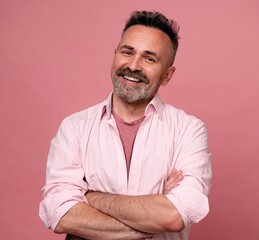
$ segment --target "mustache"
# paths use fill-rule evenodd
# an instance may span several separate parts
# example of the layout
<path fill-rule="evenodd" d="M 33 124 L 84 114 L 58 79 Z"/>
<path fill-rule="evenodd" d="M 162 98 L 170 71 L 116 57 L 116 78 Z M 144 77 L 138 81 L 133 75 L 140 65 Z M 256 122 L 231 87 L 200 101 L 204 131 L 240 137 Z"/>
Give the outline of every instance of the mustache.
<path fill-rule="evenodd" d="M 130 77 L 138 79 L 143 82 L 147 84 L 149 83 L 149 79 L 143 74 L 139 71 L 138 70 L 136 71 L 132 71 L 128 68 L 121 68 L 117 70 L 116 73 L 117 76 L 121 76 L 124 77 L 125 75 Z"/>

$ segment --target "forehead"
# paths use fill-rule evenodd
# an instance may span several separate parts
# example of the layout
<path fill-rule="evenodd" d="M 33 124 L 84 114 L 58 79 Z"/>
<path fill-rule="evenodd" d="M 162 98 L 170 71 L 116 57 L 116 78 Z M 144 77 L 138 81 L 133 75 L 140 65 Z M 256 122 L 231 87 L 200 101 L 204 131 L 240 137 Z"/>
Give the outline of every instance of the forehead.
<path fill-rule="evenodd" d="M 169 37 L 167 34 L 160 30 L 155 28 L 143 26 L 141 25 L 134 25 L 127 29 L 127 31 L 123 34 L 120 42 L 119 47 L 126 45 L 130 46 L 137 51 L 150 51 L 155 52 L 160 55 L 159 53 L 164 54 L 164 51 L 168 53 L 168 48 L 172 47 L 171 46 L 171 42 Z"/>

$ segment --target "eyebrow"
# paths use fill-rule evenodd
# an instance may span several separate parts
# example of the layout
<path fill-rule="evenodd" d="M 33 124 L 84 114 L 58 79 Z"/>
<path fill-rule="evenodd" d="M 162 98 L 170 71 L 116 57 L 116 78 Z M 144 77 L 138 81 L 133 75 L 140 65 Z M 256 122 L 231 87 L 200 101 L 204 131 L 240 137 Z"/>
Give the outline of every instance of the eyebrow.
<path fill-rule="evenodd" d="M 125 48 L 130 50 L 134 50 L 134 47 L 127 45 L 122 45 L 124 46 L 119 46 L 118 50 L 119 49 L 121 49 Z"/>
<path fill-rule="evenodd" d="M 155 52 L 146 50 L 145 53 L 148 55 L 154 56 L 154 57 L 158 59 L 156 60 L 160 60 L 160 59 L 156 53 Z"/>
<path fill-rule="evenodd" d="M 154 52 L 149 50 L 145 50 L 145 52 L 144 50 L 145 54 L 153 56 L 156 58 L 158 59 L 156 60 L 160 60 L 159 56 Z M 133 47 L 129 45 L 125 45 L 127 44 L 124 45 L 119 47 L 119 49 L 121 49 L 125 48 L 130 50 L 134 50 L 134 47 Z"/>

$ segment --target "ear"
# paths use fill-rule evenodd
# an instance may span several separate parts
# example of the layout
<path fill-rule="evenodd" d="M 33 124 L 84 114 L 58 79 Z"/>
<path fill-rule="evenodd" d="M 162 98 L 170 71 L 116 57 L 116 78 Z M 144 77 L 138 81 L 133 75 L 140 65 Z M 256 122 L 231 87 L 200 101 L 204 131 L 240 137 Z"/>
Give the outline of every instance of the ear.
<path fill-rule="evenodd" d="M 168 85 L 166 84 L 169 82 L 173 75 L 176 69 L 174 66 L 170 66 L 165 74 L 163 79 L 161 83 L 162 86 Z"/>

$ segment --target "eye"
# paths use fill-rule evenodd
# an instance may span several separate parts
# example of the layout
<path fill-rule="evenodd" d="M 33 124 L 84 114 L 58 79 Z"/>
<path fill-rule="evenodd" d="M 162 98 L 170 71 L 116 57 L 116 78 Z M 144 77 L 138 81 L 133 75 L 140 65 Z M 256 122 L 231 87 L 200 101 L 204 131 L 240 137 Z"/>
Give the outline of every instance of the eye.
<path fill-rule="evenodd" d="M 147 62 L 151 63 L 155 63 L 156 61 L 156 59 L 155 58 L 150 56 L 146 56 L 145 58 Z"/>
<path fill-rule="evenodd" d="M 129 56 L 133 55 L 133 52 L 129 50 L 122 50 L 121 53 L 125 56 Z"/>

